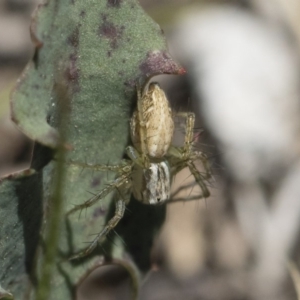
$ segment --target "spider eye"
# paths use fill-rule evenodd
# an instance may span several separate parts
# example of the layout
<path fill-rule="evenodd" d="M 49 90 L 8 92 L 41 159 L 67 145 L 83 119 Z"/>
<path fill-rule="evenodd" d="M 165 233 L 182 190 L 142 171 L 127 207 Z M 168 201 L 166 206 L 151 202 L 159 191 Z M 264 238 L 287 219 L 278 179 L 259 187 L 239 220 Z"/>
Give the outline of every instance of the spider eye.
<path fill-rule="evenodd" d="M 160 202 L 161 198 L 157 198 L 157 201 Z"/>

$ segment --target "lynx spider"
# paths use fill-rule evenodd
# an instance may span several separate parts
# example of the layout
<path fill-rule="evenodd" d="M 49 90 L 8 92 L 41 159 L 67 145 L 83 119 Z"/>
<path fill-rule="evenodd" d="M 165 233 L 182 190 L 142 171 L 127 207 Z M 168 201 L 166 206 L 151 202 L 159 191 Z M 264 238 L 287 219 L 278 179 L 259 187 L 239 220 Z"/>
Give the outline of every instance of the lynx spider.
<path fill-rule="evenodd" d="M 67 213 L 68 215 L 84 208 L 88 208 L 110 193 L 116 190 L 119 194 L 119 198 L 116 202 L 115 214 L 108 222 L 103 229 L 86 249 L 71 257 L 71 259 L 83 257 L 91 253 L 96 247 L 98 243 L 103 238 L 116 226 L 124 214 L 126 204 L 130 201 L 131 192 L 137 200 L 147 204 L 159 204 L 170 200 L 171 180 L 173 176 L 186 167 L 188 167 L 202 191 L 202 195 L 197 196 L 197 199 L 202 197 L 206 198 L 209 197 L 210 193 L 205 183 L 211 176 L 206 156 L 202 152 L 193 150 L 194 139 L 194 127 L 195 117 L 193 113 L 181 113 L 177 115 L 185 118 L 186 122 L 186 129 L 184 145 L 180 147 L 171 146 L 174 129 L 173 115 L 167 98 L 164 92 L 160 87 L 158 83 L 153 82 L 143 89 L 137 89 L 137 94 L 138 98 L 136 111 L 133 114 L 130 123 L 132 146 L 126 147 L 126 154 L 130 159 L 124 160 L 118 165 L 100 165 L 78 164 L 77 165 L 101 171 L 113 171 L 118 174 L 117 178 L 98 193 L 80 205 L 77 205 Z M 204 174 L 199 172 L 194 163 L 196 160 L 200 160 L 205 170 Z"/>

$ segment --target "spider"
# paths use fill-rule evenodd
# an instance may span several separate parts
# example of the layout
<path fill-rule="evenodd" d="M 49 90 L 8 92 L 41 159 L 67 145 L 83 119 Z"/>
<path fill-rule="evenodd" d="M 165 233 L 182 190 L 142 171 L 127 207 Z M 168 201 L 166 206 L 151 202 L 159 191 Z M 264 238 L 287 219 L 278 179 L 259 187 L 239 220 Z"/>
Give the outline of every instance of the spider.
<path fill-rule="evenodd" d="M 84 208 L 88 208 L 113 191 L 117 191 L 119 195 L 116 205 L 115 214 L 108 222 L 103 229 L 86 249 L 71 257 L 71 259 L 83 257 L 91 253 L 97 245 L 118 223 L 124 214 L 126 204 L 128 204 L 132 192 L 135 198 L 143 203 L 153 205 L 163 203 L 170 200 L 170 194 L 172 178 L 181 170 L 188 167 L 196 182 L 200 187 L 203 193 L 196 198 L 209 197 L 210 193 L 205 183 L 211 176 L 210 169 L 208 165 L 206 156 L 202 152 L 193 150 L 193 143 L 195 115 L 191 112 L 177 114 L 186 119 L 186 129 L 184 145 L 180 147 L 171 146 L 172 139 L 174 131 L 174 125 L 173 114 L 166 95 L 157 82 L 153 82 L 143 89 L 137 88 L 137 107 L 130 121 L 131 140 L 133 145 L 126 148 L 126 153 L 129 159 L 124 160 L 118 165 L 98 165 L 80 164 L 81 166 L 90 168 L 101 171 L 113 171 L 117 173 L 116 179 L 109 184 L 97 194 L 80 205 L 77 205 L 67 213 L 68 215 Z M 200 173 L 197 169 L 194 163 L 197 159 L 201 161 L 205 169 L 205 173 Z"/>

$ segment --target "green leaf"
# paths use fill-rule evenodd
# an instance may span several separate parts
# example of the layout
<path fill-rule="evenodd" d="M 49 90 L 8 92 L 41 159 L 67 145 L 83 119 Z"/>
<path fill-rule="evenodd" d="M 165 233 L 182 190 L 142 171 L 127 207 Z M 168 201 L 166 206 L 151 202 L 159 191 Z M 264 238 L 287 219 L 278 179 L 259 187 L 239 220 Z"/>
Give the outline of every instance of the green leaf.
<path fill-rule="evenodd" d="M 97 204 L 83 212 L 80 218 L 75 214 L 69 218 L 64 217 L 66 211 L 88 199 L 91 193 L 96 193 L 115 177 L 115 173 L 95 172 L 70 164 L 62 164 L 52 160 L 52 152 L 46 148 L 58 149 L 63 141 L 64 160 L 93 164 L 119 164 L 129 141 L 129 122 L 136 99 L 136 84 L 144 84 L 152 76 L 165 73 L 181 75 L 185 71 L 172 60 L 167 51 L 161 29 L 144 12 L 136 0 L 52 0 L 39 6 L 33 17 L 31 34 L 36 46 L 35 55 L 19 80 L 12 97 L 12 117 L 20 129 L 37 143 L 33 155 L 32 168 L 27 177 L 22 172 L 21 179 L 10 178 L 3 180 L 0 186 L 0 215 L 2 223 L 0 229 L 0 284 L 18 299 L 25 294 L 32 298 L 35 290 L 43 285 L 43 272 L 54 272 L 50 284 L 51 299 L 71 299 L 80 281 L 96 268 L 109 262 L 118 263 L 127 269 L 133 281 L 133 294 L 137 292 L 139 274 L 147 271 L 150 266 L 149 253 L 154 236 L 164 219 L 165 207 L 157 208 L 142 205 L 133 200 L 130 204 L 131 213 L 126 212 L 125 217 L 115 230 L 123 237 L 112 234 L 113 242 L 108 241 L 89 256 L 77 261 L 70 261 L 66 259 L 85 247 L 84 242 L 93 239 L 90 235 L 99 232 L 114 210 L 114 204 L 110 195 Z M 45 263 L 49 249 L 56 249 L 58 243 L 58 255 L 49 260 L 53 262 L 50 271 Z M 55 226 L 59 235 L 51 244 L 48 234 Z M 43 235 L 42 241 L 38 247 L 38 237 L 41 230 Z M 6 261 L 14 261 L 12 270 Z M 25 276 L 29 276 L 30 285 L 26 284 Z M 128 258 L 127 251 L 133 259 Z M 4 237 L 9 236 L 9 241 Z"/>
<path fill-rule="evenodd" d="M 2 290 L 0 288 L 0 300 L 2 295 L 6 299 L 10 293 L 17 295 L 23 294 L 27 289 L 26 273 L 30 273 L 33 260 L 33 257 L 39 236 L 38 228 L 40 227 L 42 214 L 42 209 L 41 204 L 38 200 L 40 199 L 42 186 L 40 184 L 39 175 L 33 170 L 26 170 L 10 176 L 0 181 L 0 228 L 1 232 L 0 237 L 0 279 Z"/>

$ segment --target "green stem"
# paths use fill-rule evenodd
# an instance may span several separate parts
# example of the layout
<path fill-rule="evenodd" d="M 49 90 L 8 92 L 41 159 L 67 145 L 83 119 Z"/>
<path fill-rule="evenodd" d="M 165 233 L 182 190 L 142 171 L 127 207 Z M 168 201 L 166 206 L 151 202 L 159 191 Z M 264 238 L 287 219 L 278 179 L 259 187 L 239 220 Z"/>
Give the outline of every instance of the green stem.
<path fill-rule="evenodd" d="M 66 178 L 66 170 L 64 162 L 66 154 L 65 143 L 67 135 L 68 122 L 70 118 L 69 111 L 70 98 L 65 85 L 56 85 L 56 90 L 58 113 L 58 125 L 60 137 L 60 141 L 57 152 L 56 159 L 53 171 L 53 179 L 52 189 L 53 193 L 50 197 L 50 212 L 49 216 L 46 216 L 47 220 L 45 238 L 45 244 L 44 255 L 41 264 L 41 273 L 39 282 L 36 293 L 36 300 L 47 300 L 50 294 L 51 282 L 53 270 L 56 260 L 61 224 L 63 218 L 64 206 L 63 208 L 64 199 L 63 195 L 64 191 L 64 185 Z"/>
<path fill-rule="evenodd" d="M 62 219 L 63 209 L 63 184 L 65 181 L 65 170 L 63 162 L 64 160 L 64 149 L 60 149 L 58 152 L 58 159 L 56 163 L 55 172 L 54 182 L 53 184 L 54 192 L 50 200 L 51 202 L 51 212 L 50 216 L 48 220 L 47 228 L 47 232 L 45 240 L 45 254 L 43 258 L 41 271 L 40 281 L 37 290 L 36 296 L 36 300 L 44 300 L 48 299 L 50 293 L 51 281 L 53 269 L 55 265 L 55 261 L 57 253 L 57 247 L 59 239 L 60 228 L 60 224 Z"/>

